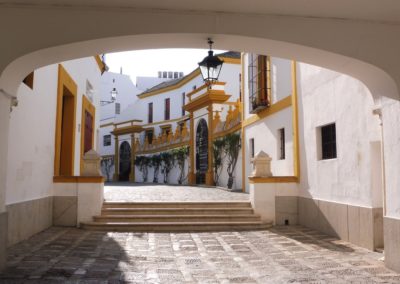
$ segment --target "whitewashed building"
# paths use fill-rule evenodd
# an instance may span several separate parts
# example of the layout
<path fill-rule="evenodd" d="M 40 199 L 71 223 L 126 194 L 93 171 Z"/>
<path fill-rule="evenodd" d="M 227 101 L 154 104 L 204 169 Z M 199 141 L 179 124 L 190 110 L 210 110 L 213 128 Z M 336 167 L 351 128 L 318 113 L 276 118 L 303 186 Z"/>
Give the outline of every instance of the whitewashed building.
<path fill-rule="evenodd" d="M 103 180 L 101 176 L 84 176 L 84 154 L 93 149 L 97 149 L 97 142 L 99 138 L 96 130 L 99 125 L 99 94 L 101 75 L 105 71 L 105 66 L 99 56 L 95 56 L 60 63 L 40 68 L 28 75 L 18 89 L 18 104 L 12 108 L 10 115 L 10 126 L 8 156 L 8 168 L 6 182 L 6 206 L 8 214 L 8 229 L 7 244 L 12 245 L 31 236 L 53 225 L 76 226 L 82 219 L 87 204 L 82 203 L 85 198 L 80 198 L 78 203 L 78 195 L 88 187 L 101 198 Z M 102 200 L 91 199 L 91 204 L 95 209 L 97 200 L 101 204 Z"/>

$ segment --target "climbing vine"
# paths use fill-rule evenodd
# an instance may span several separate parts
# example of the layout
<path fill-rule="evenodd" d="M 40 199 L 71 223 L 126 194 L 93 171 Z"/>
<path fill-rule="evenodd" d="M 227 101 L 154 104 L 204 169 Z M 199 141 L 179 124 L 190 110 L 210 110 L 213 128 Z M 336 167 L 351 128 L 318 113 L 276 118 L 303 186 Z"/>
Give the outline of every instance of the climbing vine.
<path fill-rule="evenodd" d="M 135 160 L 135 164 L 139 169 L 140 172 L 142 172 L 143 182 L 147 182 L 148 172 L 148 167 L 150 164 L 150 158 L 145 156 L 137 156 Z"/>
<path fill-rule="evenodd" d="M 159 154 L 155 154 L 157 155 L 153 155 L 150 159 L 151 159 L 151 165 L 154 169 L 154 172 L 153 183 L 158 183 L 158 179 L 159 171 L 161 163 L 161 155 Z"/>
<path fill-rule="evenodd" d="M 170 171 L 171 171 L 174 166 L 174 158 L 171 152 L 163 152 L 160 154 L 161 158 L 161 171 L 164 175 L 164 183 L 168 183 L 168 179 Z"/>
<path fill-rule="evenodd" d="M 187 178 L 187 174 L 185 177 L 185 163 L 189 154 L 189 148 L 188 146 L 184 146 L 184 147 L 177 148 L 172 150 L 172 152 L 173 158 L 177 165 L 179 169 L 178 184 L 182 184 Z"/>

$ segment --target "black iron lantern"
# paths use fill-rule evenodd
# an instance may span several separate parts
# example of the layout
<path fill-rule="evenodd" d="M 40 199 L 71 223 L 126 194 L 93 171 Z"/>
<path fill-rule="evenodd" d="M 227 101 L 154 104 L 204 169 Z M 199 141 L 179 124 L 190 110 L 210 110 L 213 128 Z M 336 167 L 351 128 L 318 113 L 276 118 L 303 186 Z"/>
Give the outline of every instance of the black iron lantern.
<path fill-rule="evenodd" d="M 217 81 L 223 64 L 223 61 L 216 56 L 213 55 L 212 44 L 214 43 L 209 37 L 208 41 L 209 47 L 210 45 L 210 49 L 208 52 L 208 56 L 203 59 L 199 64 L 200 70 L 204 81 L 206 85 L 210 86 L 213 83 Z"/>

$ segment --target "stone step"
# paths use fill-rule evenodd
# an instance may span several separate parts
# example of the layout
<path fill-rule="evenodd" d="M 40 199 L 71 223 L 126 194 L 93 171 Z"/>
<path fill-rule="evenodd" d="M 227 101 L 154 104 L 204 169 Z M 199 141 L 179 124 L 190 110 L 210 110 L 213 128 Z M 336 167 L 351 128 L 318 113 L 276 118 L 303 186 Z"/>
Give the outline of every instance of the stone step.
<path fill-rule="evenodd" d="M 81 227 L 88 230 L 105 231 L 141 232 L 180 232 L 203 231 L 229 231 L 233 230 L 237 231 L 246 230 L 261 230 L 270 228 L 273 224 L 271 222 L 251 221 L 247 222 L 241 221 L 229 221 L 224 222 L 195 222 L 197 223 L 189 222 L 148 222 L 144 223 L 122 222 L 91 222 L 81 223 Z"/>
<path fill-rule="evenodd" d="M 223 214 L 226 215 L 235 214 L 233 215 L 253 214 L 254 213 L 252 208 L 241 208 L 236 208 L 110 208 L 102 209 L 101 215 L 219 215 Z"/>
<path fill-rule="evenodd" d="M 95 216 L 94 219 L 95 222 L 179 222 L 200 222 L 219 221 L 217 222 L 226 221 L 260 221 L 260 215 L 251 214 L 219 215 L 213 215 L 109 215 Z"/>
<path fill-rule="evenodd" d="M 200 202 L 190 202 L 185 201 L 181 202 L 103 202 L 103 208 L 238 208 L 236 207 L 243 208 L 251 208 L 251 203 L 247 201 L 222 201 Z"/>

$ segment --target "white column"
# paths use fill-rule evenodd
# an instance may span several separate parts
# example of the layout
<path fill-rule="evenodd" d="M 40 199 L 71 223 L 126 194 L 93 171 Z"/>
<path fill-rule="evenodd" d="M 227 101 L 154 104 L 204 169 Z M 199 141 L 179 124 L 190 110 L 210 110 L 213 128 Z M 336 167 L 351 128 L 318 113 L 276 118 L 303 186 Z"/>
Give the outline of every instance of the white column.
<path fill-rule="evenodd" d="M 10 115 L 10 111 L 11 97 L 8 96 L 0 90 L 0 271 L 4 268 L 5 264 L 6 256 L 6 249 L 8 230 L 7 218 L 7 214 L 5 206 L 6 192 L 7 161 L 8 144 L 9 134 Z"/>

